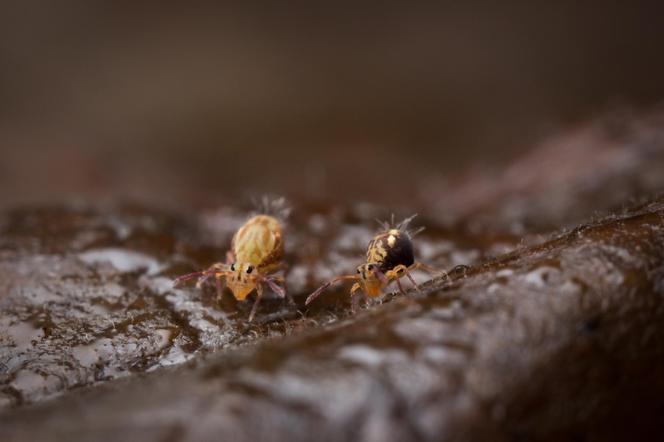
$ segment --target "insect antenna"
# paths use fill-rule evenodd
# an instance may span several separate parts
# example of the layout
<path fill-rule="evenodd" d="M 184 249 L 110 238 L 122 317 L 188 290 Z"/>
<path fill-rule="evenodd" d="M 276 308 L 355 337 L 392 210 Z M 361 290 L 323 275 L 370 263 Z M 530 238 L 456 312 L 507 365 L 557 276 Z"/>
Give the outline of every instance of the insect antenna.
<path fill-rule="evenodd" d="M 182 283 L 186 281 L 203 275 L 205 273 L 202 271 L 198 272 L 195 272 L 179 276 L 173 280 L 173 286 L 176 287 Z"/>
<path fill-rule="evenodd" d="M 173 280 L 173 286 L 176 287 L 183 282 L 199 277 L 205 276 L 209 276 L 211 274 L 215 273 L 215 270 L 209 269 L 205 270 L 191 273 L 180 276 Z"/>
<path fill-rule="evenodd" d="M 339 276 L 332 279 L 327 282 L 321 286 L 308 296 L 304 304 L 307 305 L 317 298 L 317 297 L 332 285 L 337 282 L 344 280 L 355 280 L 359 278 L 355 275 L 342 275 L 344 276 Z"/>
<path fill-rule="evenodd" d="M 322 293 L 328 288 L 332 285 L 332 281 L 328 281 L 328 282 L 324 284 L 317 289 L 312 293 L 309 295 L 305 301 L 305 305 L 308 305 L 314 300 Z"/>

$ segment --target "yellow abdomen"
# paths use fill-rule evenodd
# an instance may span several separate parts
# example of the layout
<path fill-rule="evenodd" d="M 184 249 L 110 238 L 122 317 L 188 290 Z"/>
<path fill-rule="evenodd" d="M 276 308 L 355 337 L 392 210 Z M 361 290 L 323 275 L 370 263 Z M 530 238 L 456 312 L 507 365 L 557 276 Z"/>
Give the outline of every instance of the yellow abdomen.
<path fill-rule="evenodd" d="M 279 262 L 283 255 L 283 248 L 281 226 L 279 222 L 276 218 L 266 215 L 257 215 L 248 220 L 236 233 L 233 240 L 233 251 L 237 262 L 248 263 L 256 267 L 267 267 Z"/>

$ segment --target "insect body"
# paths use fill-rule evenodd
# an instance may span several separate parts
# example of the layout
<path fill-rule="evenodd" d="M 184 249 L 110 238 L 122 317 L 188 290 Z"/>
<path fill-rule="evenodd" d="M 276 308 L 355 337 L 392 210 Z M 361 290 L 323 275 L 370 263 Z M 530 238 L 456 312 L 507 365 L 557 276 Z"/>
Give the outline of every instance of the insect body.
<path fill-rule="evenodd" d="M 406 294 L 400 280 L 405 275 L 417 289 L 417 285 L 409 272 L 418 269 L 422 269 L 433 274 L 435 270 L 430 267 L 415 261 L 411 238 L 422 230 L 408 231 L 408 225 L 416 215 L 414 215 L 395 226 L 393 220 L 391 224 L 384 224 L 381 233 L 377 234 L 368 244 L 366 256 L 366 263 L 358 266 L 356 275 L 343 275 L 332 279 L 320 287 L 307 298 L 305 304 L 309 304 L 334 283 L 345 280 L 357 280 L 351 289 L 352 305 L 353 311 L 356 311 L 361 296 L 374 298 L 380 296 L 384 288 L 395 280 L 400 292 Z"/>
<path fill-rule="evenodd" d="M 254 289 L 258 292 L 248 320 L 252 321 L 263 294 L 263 286 L 266 285 L 282 298 L 286 296 L 285 290 L 276 283 L 283 283 L 283 278 L 273 273 L 279 269 L 284 253 L 281 224 L 276 218 L 268 215 L 256 215 L 248 220 L 235 234 L 232 241 L 232 250 L 227 253 L 226 263 L 215 263 L 205 270 L 184 275 L 176 278 L 174 282 L 175 286 L 186 280 L 198 278 L 197 287 L 201 287 L 210 277 L 214 277 L 216 281 L 218 296 L 222 294 L 224 280 L 237 300 L 243 301 Z"/>

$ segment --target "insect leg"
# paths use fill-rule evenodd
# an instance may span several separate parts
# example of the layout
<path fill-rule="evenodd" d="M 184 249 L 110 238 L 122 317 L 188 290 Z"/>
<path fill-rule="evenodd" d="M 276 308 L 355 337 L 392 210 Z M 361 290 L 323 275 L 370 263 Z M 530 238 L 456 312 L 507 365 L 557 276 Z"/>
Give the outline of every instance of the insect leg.
<path fill-rule="evenodd" d="M 211 275 L 206 273 L 205 273 L 197 280 L 196 284 L 196 288 L 199 289 L 203 287 L 203 285 Z"/>
<path fill-rule="evenodd" d="M 256 290 L 257 294 L 256 299 L 252 307 L 248 320 L 248 322 L 252 322 L 263 294 L 263 290 L 262 285 L 260 285 L 260 284 L 256 286 Z"/>
<path fill-rule="evenodd" d="M 274 281 L 283 284 L 285 281 L 284 277 L 280 275 L 271 275 L 269 278 Z"/>
<path fill-rule="evenodd" d="M 418 285 L 414 279 L 413 278 L 409 271 L 406 271 L 406 276 L 411 282 L 416 290 L 421 293 L 421 291 Z"/>
<path fill-rule="evenodd" d="M 396 280 L 398 288 L 399 288 L 400 293 L 404 295 L 405 296 L 407 296 L 407 294 L 403 287 L 399 278 L 396 279 Z"/>
<path fill-rule="evenodd" d="M 387 272 L 386 275 L 389 280 L 397 280 L 403 276 L 403 272 L 407 270 L 407 268 L 403 265 L 401 264 L 396 266 L 392 269 Z"/>
<path fill-rule="evenodd" d="M 293 297 L 289 291 L 285 290 L 285 294 L 287 301 L 290 306 L 296 306 L 296 304 L 293 298 Z M 285 282 L 282 276 L 280 278 L 282 285 L 285 285 Z"/>
<path fill-rule="evenodd" d="M 286 296 L 286 292 L 284 288 L 278 285 L 275 281 L 277 280 L 276 278 L 268 277 L 262 277 L 262 276 L 258 278 L 260 282 L 263 282 L 267 284 L 273 292 L 274 292 L 281 298 L 285 298 Z"/>
<path fill-rule="evenodd" d="M 353 275 L 342 275 L 344 276 L 339 276 L 327 282 L 321 286 L 311 294 L 309 296 L 305 301 L 305 305 L 307 305 L 315 299 L 324 291 L 332 285 L 337 282 L 344 280 L 357 280 L 359 276 Z"/>
<path fill-rule="evenodd" d="M 389 279 L 385 273 L 378 269 L 374 269 L 373 272 L 376 277 L 386 286 L 390 283 Z"/>
<path fill-rule="evenodd" d="M 443 273 L 447 278 L 447 273 L 427 265 L 420 262 L 417 262 L 413 264 L 407 270 L 412 271 L 420 269 L 430 274 L 434 275 L 438 273 Z"/>
<path fill-rule="evenodd" d="M 360 292 L 361 286 L 359 283 L 355 283 L 352 287 L 350 292 L 351 296 L 351 309 L 354 315 L 356 313 L 359 307 L 359 305 L 360 299 L 364 297 L 364 293 Z"/>
<path fill-rule="evenodd" d="M 434 268 L 419 262 L 416 262 L 409 267 L 407 271 L 411 271 L 419 269 L 423 270 L 431 275 L 435 277 L 440 277 L 445 279 L 443 280 L 448 280 L 449 276 L 447 272 L 440 270 Z"/>
<path fill-rule="evenodd" d="M 224 282 L 223 284 L 222 279 L 224 275 L 219 273 L 215 275 L 216 283 L 217 295 L 217 299 L 221 299 L 223 292 L 224 286 Z"/>
<path fill-rule="evenodd" d="M 277 286 L 276 290 L 271 284 L 271 288 L 282 298 L 285 296 L 289 305 L 294 306 L 296 305 L 294 300 L 292 296 L 289 291 L 285 290 L 285 278 L 281 275 L 274 275 L 267 278 L 269 284 L 271 280 L 273 283 L 277 283 L 281 284 L 281 287 Z M 277 289 L 281 290 L 280 294 Z"/>
<path fill-rule="evenodd" d="M 402 294 L 406 294 L 401 284 L 400 279 L 406 276 L 411 282 L 416 290 L 420 292 L 419 286 L 415 281 L 410 273 L 410 270 L 417 268 L 415 264 L 408 268 L 403 265 L 399 265 L 394 268 L 387 273 L 387 277 L 391 280 L 396 280 L 399 289 Z"/>

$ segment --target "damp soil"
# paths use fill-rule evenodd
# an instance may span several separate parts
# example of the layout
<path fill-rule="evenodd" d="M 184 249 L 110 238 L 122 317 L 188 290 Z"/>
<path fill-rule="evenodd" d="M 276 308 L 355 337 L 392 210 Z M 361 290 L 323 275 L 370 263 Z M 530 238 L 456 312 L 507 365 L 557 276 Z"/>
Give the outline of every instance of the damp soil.
<path fill-rule="evenodd" d="M 391 293 L 351 314 L 348 287 L 341 284 L 305 307 L 306 295 L 332 276 L 351 272 L 362 262 L 364 248 L 390 211 L 374 203 L 331 200 L 290 200 L 293 209 L 286 228 L 286 283 L 296 305 L 270 295 L 262 302 L 253 324 L 246 321 L 252 302 L 236 302 L 228 292 L 218 300 L 214 286 L 172 285 L 173 278 L 223 259 L 234 232 L 253 211 L 243 200 L 205 207 L 156 208 L 148 204 L 64 202 L 49 206 L 18 207 L 0 212 L 0 435 L 3 440 L 346 440 L 602 440 L 663 434 L 656 421 L 664 408 L 664 230 L 664 123 L 652 116 L 617 128 L 613 122 L 592 125 L 557 138 L 517 159 L 506 168 L 480 172 L 471 169 L 440 183 L 422 183 L 423 192 L 396 212 L 399 219 L 418 212 L 414 225 L 427 228 L 414 238 L 416 259 L 441 270 L 440 275 L 415 274 L 422 291 L 409 290 L 408 296 Z"/>

